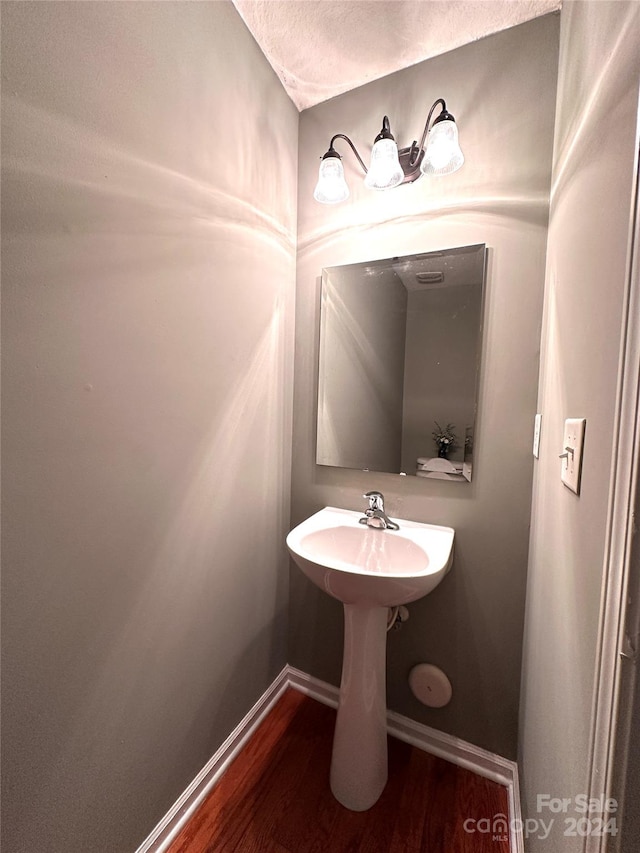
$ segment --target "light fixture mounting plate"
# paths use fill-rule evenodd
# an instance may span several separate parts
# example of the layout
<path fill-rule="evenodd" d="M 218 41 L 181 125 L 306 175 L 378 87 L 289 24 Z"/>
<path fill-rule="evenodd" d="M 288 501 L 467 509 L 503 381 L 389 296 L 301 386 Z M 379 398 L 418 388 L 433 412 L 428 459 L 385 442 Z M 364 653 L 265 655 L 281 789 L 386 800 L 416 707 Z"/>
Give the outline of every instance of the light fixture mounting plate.
<path fill-rule="evenodd" d="M 416 143 L 410 147 L 399 149 L 398 154 L 400 164 L 404 174 L 401 184 L 410 183 L 422 177 L 420 166 L 424 157 L 425 152 L 422 148 L 415 159 L 414 163 L 410 163 L 412 155 L 415 157 L 416 147 Z"/>

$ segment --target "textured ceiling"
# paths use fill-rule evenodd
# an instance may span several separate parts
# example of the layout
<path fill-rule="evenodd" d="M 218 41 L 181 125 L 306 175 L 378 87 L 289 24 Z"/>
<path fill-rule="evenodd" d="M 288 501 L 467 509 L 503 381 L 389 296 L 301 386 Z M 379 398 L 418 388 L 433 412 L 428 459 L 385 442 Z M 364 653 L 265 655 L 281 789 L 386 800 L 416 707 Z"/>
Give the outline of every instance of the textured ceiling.
<path fill-rule="evenodd" d="M 560 8 L 562 0 L 233 0 L 236 7 L 297 107 L 302 110 L 375 79 L 470 42 Z"/>

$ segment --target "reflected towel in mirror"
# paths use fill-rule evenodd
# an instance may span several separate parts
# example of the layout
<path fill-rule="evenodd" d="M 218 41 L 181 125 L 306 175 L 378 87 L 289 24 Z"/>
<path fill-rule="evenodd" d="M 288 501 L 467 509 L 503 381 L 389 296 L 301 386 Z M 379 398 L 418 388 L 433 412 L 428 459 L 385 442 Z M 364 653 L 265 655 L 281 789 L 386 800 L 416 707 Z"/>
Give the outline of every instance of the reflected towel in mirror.
<path fill-rule="evenodd" d="M 417 472 L 423 471 L 426 472 L 437 472 L 453 474 L 458 474 L 462 473 L 463 466 L 462 462 L 452 462 L 447 459 L 439 457 L 428 458 L 426 457 L 419 457 L 417 460 Z"/>
<path fill-rule="evenodd" d="M 467 479 L 460 473 L 448 473 L 436 471 L 416 470 L 416 476 L 418 477 L 435 479 L 460 481 Z"/>

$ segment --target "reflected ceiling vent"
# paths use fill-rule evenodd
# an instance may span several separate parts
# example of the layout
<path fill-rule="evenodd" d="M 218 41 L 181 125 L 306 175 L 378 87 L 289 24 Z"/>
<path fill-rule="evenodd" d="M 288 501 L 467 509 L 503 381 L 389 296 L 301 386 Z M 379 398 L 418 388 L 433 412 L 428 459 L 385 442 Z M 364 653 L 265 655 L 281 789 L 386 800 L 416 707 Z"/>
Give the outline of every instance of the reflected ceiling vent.
<path fill-rule="evenodd" d="M 416 273 L 415 277 L 418 284 L 421 288 L 426 288 L 430 286 L 434 286 L 444 282 L 444 272 L 440 271 L 427 271 Z"/>

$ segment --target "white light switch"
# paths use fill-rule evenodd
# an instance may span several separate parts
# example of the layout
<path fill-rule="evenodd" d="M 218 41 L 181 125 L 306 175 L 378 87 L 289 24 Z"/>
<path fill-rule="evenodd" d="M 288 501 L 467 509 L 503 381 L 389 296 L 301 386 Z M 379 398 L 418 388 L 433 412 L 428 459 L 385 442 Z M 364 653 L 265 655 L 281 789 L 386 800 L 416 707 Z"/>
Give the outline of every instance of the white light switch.
<path fill-rule="evenodd" d="M 541 431 L 541 421 L 542 415 L 539 413 L 535 415 L 534 427 L 533 450 L 533 454 L 536 459 L 539 458 L 540 433 Z"/>
<path fill-rule="evenodd" d="M 563 445 L 560 455 L 562 464 L 561 473 L 562 482 L 576 494 L 580 494 L 580 485 L 583 449 L 586 419 L 567 419 L 565 423 Z"/>

